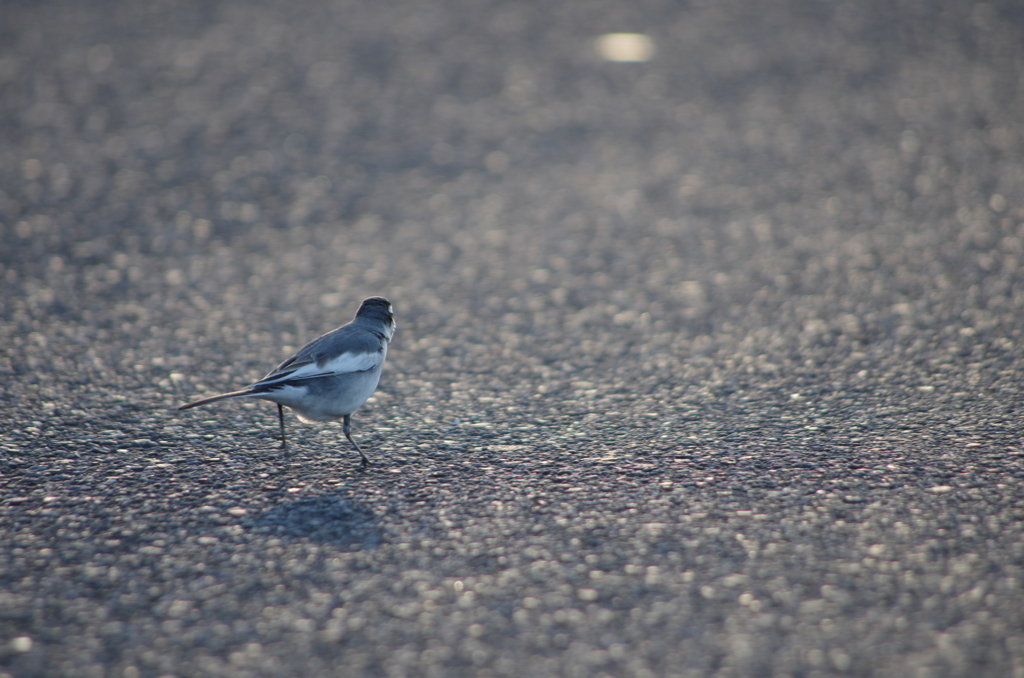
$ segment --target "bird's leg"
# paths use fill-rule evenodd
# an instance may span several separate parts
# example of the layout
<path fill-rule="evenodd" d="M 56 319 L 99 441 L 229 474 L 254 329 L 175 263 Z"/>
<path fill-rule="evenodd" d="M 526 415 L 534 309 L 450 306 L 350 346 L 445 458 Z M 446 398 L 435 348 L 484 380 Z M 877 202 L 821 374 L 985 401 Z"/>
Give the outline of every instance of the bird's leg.
<path fill-rule="evenodd" d="M 351 430 L 350 421 L 350 415 L 343 415 L 343 430 L 346 437 L 359 453 L 361 457 L 363 467 L 369 466 L 370 462 L 356 442 L 352 438 L 350 434 Z"/>
<path fill-rule="evenodd" d="M 279 422 L 281 434 L 281 442 L 280 449 L 287 449 L 287 442 L 285 432 L 285 426 L 283 412 L 283 407 L 279 402 L 277 405 L 279 416 Z"/>

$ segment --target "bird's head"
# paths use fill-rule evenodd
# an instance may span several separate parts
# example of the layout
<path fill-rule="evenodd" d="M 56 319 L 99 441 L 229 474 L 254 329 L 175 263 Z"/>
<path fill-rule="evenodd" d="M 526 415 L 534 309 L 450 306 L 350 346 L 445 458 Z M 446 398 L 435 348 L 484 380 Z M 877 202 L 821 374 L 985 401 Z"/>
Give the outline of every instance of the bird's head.
<path fill-rule="evenodd" d="M 386 298 L 380 297 L 371 297 L 363 300 L 356 314 L 357 319 L 375 320 L 385 323 L 387 327 L 387 333 L 389 340 L 395 329 L 395 324 L 392 305 Z"/>

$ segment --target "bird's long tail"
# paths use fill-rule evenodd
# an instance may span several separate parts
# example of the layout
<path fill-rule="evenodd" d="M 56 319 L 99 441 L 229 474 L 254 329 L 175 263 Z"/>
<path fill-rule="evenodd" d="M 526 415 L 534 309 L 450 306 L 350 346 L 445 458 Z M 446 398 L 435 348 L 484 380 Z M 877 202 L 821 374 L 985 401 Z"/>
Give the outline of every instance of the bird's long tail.
<path fill-rule="evenodd" d="M 250 388 L 222 394 L 221 394 L 186 404 L 179 407 L 179 411 L 205 405 L 222 400 L 243 397 L 252 396 L 256 393 Z"/>

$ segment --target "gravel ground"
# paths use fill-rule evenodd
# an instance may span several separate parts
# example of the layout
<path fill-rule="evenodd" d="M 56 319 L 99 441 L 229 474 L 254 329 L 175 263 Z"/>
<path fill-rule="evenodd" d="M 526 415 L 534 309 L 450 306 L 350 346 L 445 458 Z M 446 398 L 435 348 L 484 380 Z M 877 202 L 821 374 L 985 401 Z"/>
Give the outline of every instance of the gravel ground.
<path fill-rule="evenodd" d="M 0 677 L 148 677 L 251 676 L 884 677 L 1024 676 L 1024 450 L 1018 430 L 1024 339 L 1024 12 L 1017 3 L 760 0 L 541 3 L 468 0 L 178 2 L 4 2 L 0 45 Z M 278 451 L 274 405 L 234 402 L 178 413 L 180 403 L 251 382 L 312 337 L 348 321 L 362 298 L 378 293 L 393 301 L 399 326 L 377 395 L 354 417 L 355 435 L 375 463 L 364 471 L 337 425 L 303 426 L 290 417 L 291 452 Z M 595 37 L 615 30 L 647 33 L 657 49 L 647 63 L 609 63 L 597 56 Z"/>

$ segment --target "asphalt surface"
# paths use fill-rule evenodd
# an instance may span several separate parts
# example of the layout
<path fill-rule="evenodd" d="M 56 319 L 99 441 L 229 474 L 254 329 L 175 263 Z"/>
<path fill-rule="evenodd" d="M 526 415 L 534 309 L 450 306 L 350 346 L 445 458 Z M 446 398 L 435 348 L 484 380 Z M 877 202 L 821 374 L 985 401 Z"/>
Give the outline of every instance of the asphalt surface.
<path fill-rule="evenodd" d="M 1024 676 L 1024 451 L 1019 430 L 1024 331 L 1024 13 L 1016 2 L 482 2 L 50 2 L 4 2 L 0 33 L 0 677 L 254 676 L 881 677 Z M 178 413 L 180 403 L 252 382 L 309 339 L 348 321 L 362 298 L 376 293 L 392 299 L 399 326 L 376 397 L 354 416 L 355 434 L 375 464 L 363 471 L 337 425 L 305 426 L 290 417 L 291 452 L 277 450 L 276 409 L 269 403 L 229 403 Z M 602 61 L 593 40 L 610 31 L 646 32 L 655 56 L 643 64 Z"/>

